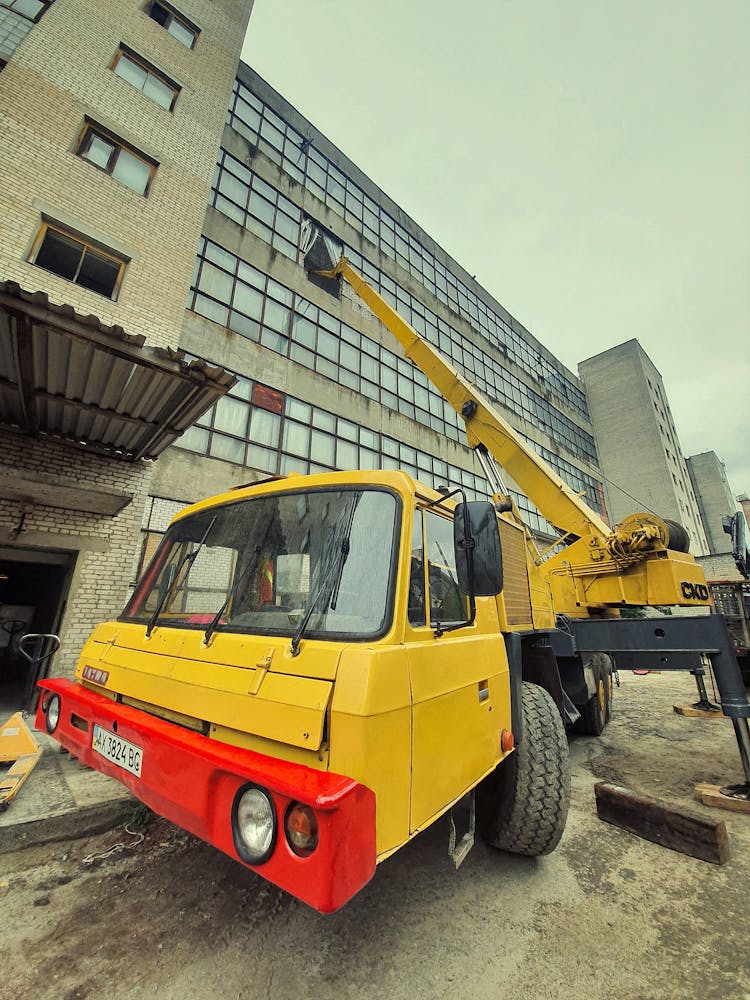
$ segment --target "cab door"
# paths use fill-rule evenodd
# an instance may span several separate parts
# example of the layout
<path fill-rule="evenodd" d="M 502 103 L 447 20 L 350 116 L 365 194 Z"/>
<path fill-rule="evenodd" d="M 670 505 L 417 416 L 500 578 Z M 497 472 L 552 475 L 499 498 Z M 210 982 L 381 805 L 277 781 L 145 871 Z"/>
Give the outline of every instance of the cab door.
<path fill-rule="evenodd" d="M 475 624 L 436 636 L 435 631 L 467 619 L 467 595 L 460 593 L 455 565 L 452 520 L 432 510 L 416 510 L 413 527 L 411 569 L 406 642 L 412 698 L 412 773 L 410 831 L 414 833 L 471 787 L 496 764 L 500 756 L 500 733 L 503 727 L 510 728 L 508 668 L 504 642 L 500 632 L 495 600 L 478 601 Z"/>

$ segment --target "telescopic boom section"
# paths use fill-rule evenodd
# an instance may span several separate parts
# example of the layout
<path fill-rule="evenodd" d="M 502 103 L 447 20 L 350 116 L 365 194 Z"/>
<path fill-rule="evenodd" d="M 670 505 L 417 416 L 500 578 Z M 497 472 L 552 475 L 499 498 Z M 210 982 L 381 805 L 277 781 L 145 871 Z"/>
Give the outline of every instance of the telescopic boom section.
<path fill-rule="evenodd" d="M 603 542 L 611 536 L 611 529 L 523 440 L 491 404 L 425 339 L 406 323 L 381 295 L 368 284 L 337 251 L 335 244 L 319 230 L 310 228 L 304 262 L 306 269 L 324 277 L 342 277 L 401 344 L 407 357 L 417 366 L 465 422 L 468 442 L 471 447 L 483 445 L 526 495 L 531 498 L 542 515 L 562 534 L 573 540 L 581 537 L 596 538 Z"/>

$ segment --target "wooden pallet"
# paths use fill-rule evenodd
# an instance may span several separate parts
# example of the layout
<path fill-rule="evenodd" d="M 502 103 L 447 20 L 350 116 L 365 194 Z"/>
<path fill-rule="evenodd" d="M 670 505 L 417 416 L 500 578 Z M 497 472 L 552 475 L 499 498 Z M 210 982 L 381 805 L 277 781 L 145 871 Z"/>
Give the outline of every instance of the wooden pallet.
<path fill-rule="evenodd" d="M 0 763 L 6 764 L 12 762 L 11 767 L 0 775 L 0 810 L 6 809 L 41 757 L 42 749 L 23 720 L 21 712 L 15 714 L 0 727 Z"/>

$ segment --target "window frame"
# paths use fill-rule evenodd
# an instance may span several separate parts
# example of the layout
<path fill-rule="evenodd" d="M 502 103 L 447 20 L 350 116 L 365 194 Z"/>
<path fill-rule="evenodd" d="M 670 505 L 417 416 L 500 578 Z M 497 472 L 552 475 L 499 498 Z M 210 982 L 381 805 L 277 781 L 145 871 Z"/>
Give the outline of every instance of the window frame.
<path fill-rule="evenodd" d="M 95 241 L 65 227 L 58 223 L 43 219 L 34 241 L 27 261 L 60 278 L 75 284 L 79 287 L 113 301 L 118 299 L 125 271 L 129 260 Z M 80 245 L 83 249 L 74 278 L 69 278 L 37 263 L 37 258 L 49 231 L 57 233 L 64 238 Z M 81 267 L 87 250 L 118 265 L 118 273 L 111 293 L 107 295 L 90 288 L 76 280 L 80 273 Z"/>
<path fill-rule="evenodd" d="M 121 43 L 109 67 L 114 74 L 125 83 L 138 90 L 149 100 L 164 110 L 173 113 L 177 99 L 183 89 L 178 83 L 124 43 Z M 139 67 L 165 85 L 174 93 L 170 105 L 167 109 L 152 97 L 145 93 L 144 89 L 140 88 L 116 72 L 116 68 L 123 56 L 129 61 Z"/>
<path fill-rule="evenodd" d="M 180 11 L 165 0 L 149 0 L 145 7 L 145 12 L 148 17 L 163 28 L 180 44 L 185 48 L 189 50 L 193 50 L 201 33 L 201 29 Z M 174 20 L 193 35 L 193 40 L 191 45 L 187 46 L 175 35 L 169 32 L 169 24 Z M 152 15 L 154 7 L 160 8 L 168 15 L 169 20 L 164 24 Z"/>
<path fill-rule="evenodd" d="M 76 143 L 75 154 L 96 169 L 108 175 L 138 196 L 146 198 L 149 194 L 155 174 L 159 165 L 157 161 L 147 155 L 92 119 L 86 117 Z M 116 176 L 114 172 L 120 155 L 123 150 L 146 165 L 149 169 L 149 176 L 143 192 L 134 188 Z M 107 166 L 103 167 L 88 157 L 86 153 L 90 148 L 93 137 L 97 137 L 114 148 L 109 156 Z"/>

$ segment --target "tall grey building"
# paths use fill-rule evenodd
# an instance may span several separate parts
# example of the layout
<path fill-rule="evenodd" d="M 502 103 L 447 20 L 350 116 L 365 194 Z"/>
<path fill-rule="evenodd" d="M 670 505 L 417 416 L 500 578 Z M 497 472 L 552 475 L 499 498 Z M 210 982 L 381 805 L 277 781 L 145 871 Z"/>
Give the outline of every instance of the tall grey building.
<path fill-rule="evenodd" d="M 722 518 L 727 515 L 734 514 L 739 508 L 731 489 L 723 462 L 713 450 L 687 457 L 686 462 L 704 527 L 711 555 L 731 552 L 731 537 L 723 530 Z"/>
<path fill-rule="evenodd" d="M 690 535 L 690 550 L 693 555 L 707 555 L 709 548 L 694 489 L 681 448 L 661 375 L 637 340 L 633 339 L 579 363 L 579 372 L 584 381 L 605 485 L 604 489 L 611 523 L 617 523 L 627 515 L 639 511 L 649 511 L 682 524 Z"/>

